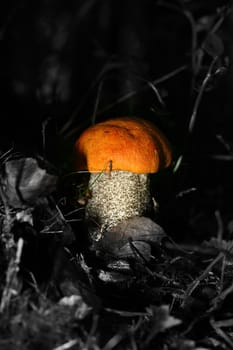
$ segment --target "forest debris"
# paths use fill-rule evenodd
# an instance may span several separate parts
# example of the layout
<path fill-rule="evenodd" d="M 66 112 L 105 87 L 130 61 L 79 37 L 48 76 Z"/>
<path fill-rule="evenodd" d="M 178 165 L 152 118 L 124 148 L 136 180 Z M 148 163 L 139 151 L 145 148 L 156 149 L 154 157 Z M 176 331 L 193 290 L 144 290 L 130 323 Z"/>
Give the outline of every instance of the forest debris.
<path fill-rule="evenodd" d="M 21 287 L 20 280 L 19 282 L 18 276 L 19 266 L 23 249 L 24 242 L 22 238 L 20 238 L 17 244 L 17 248 L 15 252 L 15 256 L 12 256 L 6 273 L 6 282 L 2 293 L 0 305 L 0 312 L 3 312 L 9 305 L 12 297 L 19 294 Z"/>
<path fill-rule="evenodd" d="M 149 218 L 145 217 L 134 217 L 129 219 L 122 222 L 105 233 L 99 241 L 93 243 L 95 249 L 101 253 L 106 254 L 104 253 L 110 254 L 116 257 L 124 258 L 128 258 L 134 256 L 137 250 L 144 256 L 145 260 L 149 259 L 150 253 L 150 246 L 155 244 L 159 244 L 164 236 L 165 238 L 165 233 L 161 226 L 160 226 Z"/>
<path fill-rule="evenodd" d="M 52 193 L 55 189 L 57 181 L 57 176 L 48 172 L 46 168 L 42 168 L 37 159 L 29 157 L 21 157 L 23 158 L 9 160 L 5 162 L 4 174 L 2 180 L 3 190 L 7 199 L 9 205 L 14 208 L 23 208 L 34 205 L 38 202 L 39 198 L 47 196 Z"/>

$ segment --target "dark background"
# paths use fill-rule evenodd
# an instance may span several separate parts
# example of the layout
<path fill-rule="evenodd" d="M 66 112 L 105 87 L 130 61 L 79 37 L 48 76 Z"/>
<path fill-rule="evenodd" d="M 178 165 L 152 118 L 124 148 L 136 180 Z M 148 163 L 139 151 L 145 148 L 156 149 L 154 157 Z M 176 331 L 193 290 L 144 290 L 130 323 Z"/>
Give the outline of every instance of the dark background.
<path fill-rule="evenodd" d="M 233 155 L 232 151 L 233 81 L 232 61 L 233 49 L 233 10 L 229 1 L 169 1 L 103 0 L 63 1 L 45 0 L 34 2 L 23 0 L 0 5 L 0 148 L 2 155 L 13 147 L 14 151 L 29 155 L 41 154 L 55 166 L 60 175 L 72 170 L 72 149 L 75 139 L 83 129 L 93 122 L 116 116 L 135 115 L 154 121 L 164 132 L 172 144 L 174 159 L 173 167 L 153 180 L 153 190 L 159 200 L 161 209 L 159 219 L 168 233 L 177 239 L 193 241 L 206 239 L 217 234 L 218 228 L 217 216 L 221 218 L 225 234 L 231 236 L 233 223 L 232 202 Z M 194 126 L 190 133 L 189 126 L 196 99 L 212 61 L 217 55 L 217 61 L 206 89 L 201 95 Z M 163 77 L 164 81 L 156 85 L 162 104 L 150 83 Z M 178 170 L 174 171 L 175 164 L 182 155 L 182 162 Z M 120 104 L 119 99 L 134 91 L 132 98 L 126 98 Z M 175 74 L 176 69 L 186 66 L 180 73 Z M 172 72 L 173 76 L 166 80 L 165 75 Z"/>

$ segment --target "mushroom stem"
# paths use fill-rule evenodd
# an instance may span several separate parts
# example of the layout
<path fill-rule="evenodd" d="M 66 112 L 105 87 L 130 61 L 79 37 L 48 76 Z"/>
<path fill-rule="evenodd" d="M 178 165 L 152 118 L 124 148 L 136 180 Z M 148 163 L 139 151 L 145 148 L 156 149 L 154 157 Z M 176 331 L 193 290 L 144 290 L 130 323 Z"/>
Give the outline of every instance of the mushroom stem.
<path fill-rule="evenodd" d="M 93 194 L 86 207 L 86 218 L 99 225 L 99 231 L 102 232 L 118 224 L 124 220 L 136 216 L 141 216 L 149 209 L 151 201 L 149 183 L 150 183 L 148 174 L 139 174 L 123 171 L 111 171 L 113 172 L 91 173 L 90 175 L 89 186 Z"/>

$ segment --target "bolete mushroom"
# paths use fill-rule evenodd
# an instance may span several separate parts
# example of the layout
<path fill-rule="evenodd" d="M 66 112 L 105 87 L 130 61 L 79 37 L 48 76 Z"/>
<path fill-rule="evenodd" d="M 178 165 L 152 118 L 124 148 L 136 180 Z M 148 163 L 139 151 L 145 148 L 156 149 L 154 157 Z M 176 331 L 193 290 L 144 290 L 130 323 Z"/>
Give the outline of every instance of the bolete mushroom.
<path fill-rule="evenodd" d="M 114 227 L 125 220 L 134 217 L 143 216 L 150 206 L 151 200 L 149 181 L 149 174 L 158 172 L 162 168 L 169 166 L 172 158 L 169 143 L 161 131 L 150 122 L 145 120 L 133 117 L 122 117 L 101 122 L 90 127 L 84 131 L 75 143 L 75 166 L 77 171 L 86 170 L 90 172 L 89 188 L 91 191 L 91 196 L 86 206 L 86 218 L 91 221 L 96 222 L 99 228 L 98 231 L 100 234 Z"/>

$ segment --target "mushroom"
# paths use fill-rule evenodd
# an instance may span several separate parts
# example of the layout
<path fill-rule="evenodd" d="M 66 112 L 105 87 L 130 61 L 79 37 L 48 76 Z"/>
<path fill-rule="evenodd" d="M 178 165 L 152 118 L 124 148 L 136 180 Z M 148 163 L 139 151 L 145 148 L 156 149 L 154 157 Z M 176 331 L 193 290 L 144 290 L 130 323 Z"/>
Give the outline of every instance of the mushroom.
<path fill-rule="evenodd" d="M 88 188 L 91 192 L 91 198 L 89 198 L 85 211 L 86 219 L 90 222 L 96 223 L 98 227 L 94 234 L 96 241 L 107 231 L 118 225 L 125 220 L 135 217 L 142 216 L 147 212 L 150 207 L 151 202 L 150 185 L 150 178 L 149 174 L 156 173 L 161 169 L 169 166 L 172 158 L 170 145 L 166 138 L 161 131 L 150 122 L 136 117 L 121 117 L 98 123 L 85 130 L 78 139 L 75 144 L 75 167 L 77 171 L 86 170 L 90 172 L 90 176 Z"/>

